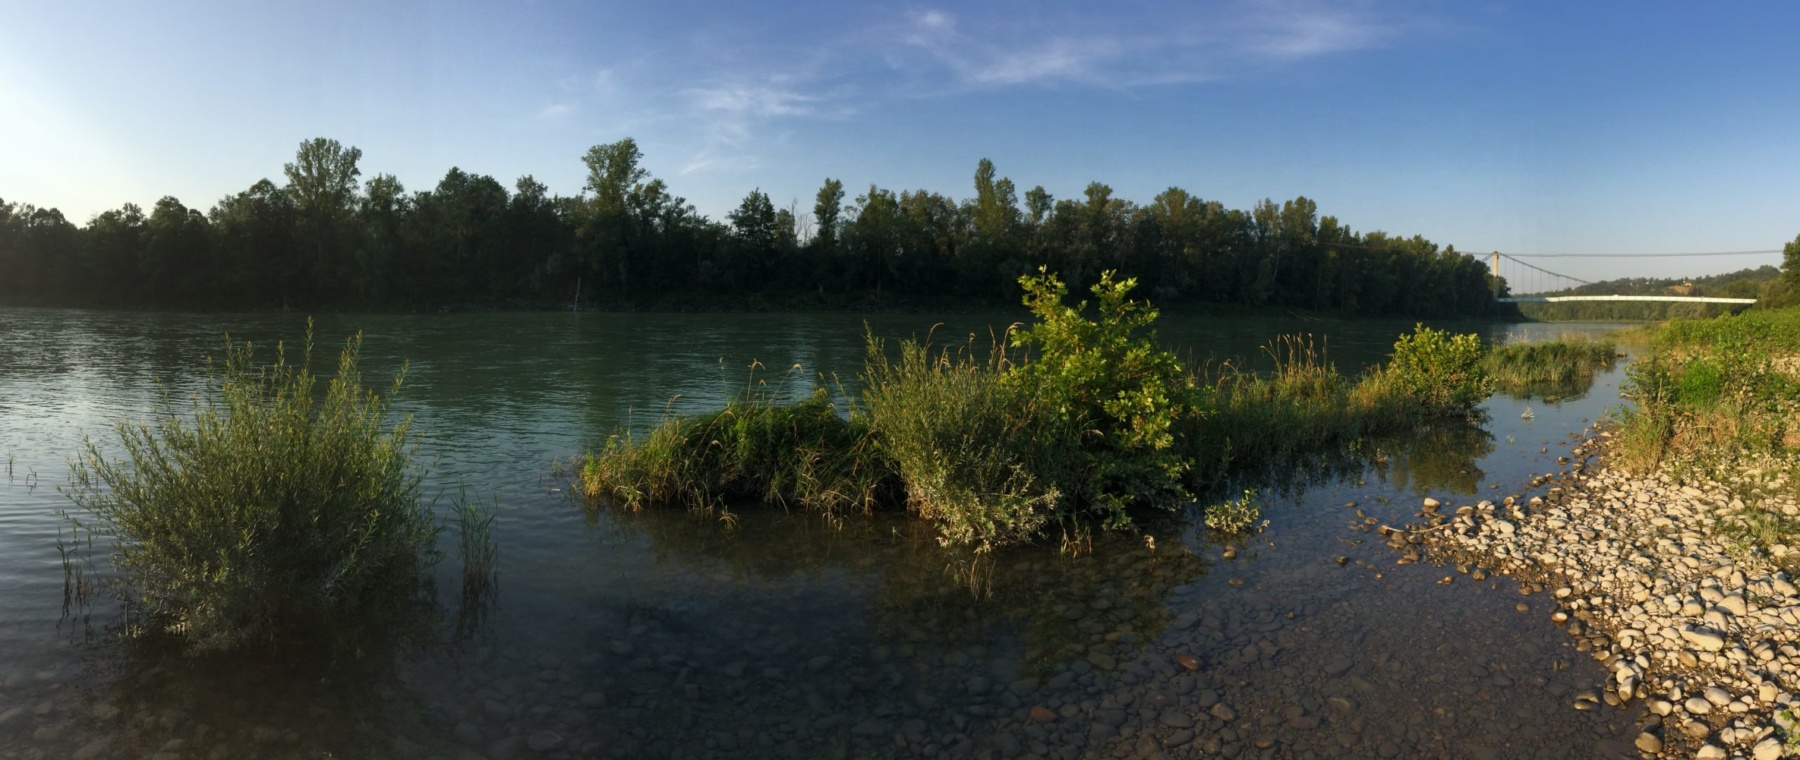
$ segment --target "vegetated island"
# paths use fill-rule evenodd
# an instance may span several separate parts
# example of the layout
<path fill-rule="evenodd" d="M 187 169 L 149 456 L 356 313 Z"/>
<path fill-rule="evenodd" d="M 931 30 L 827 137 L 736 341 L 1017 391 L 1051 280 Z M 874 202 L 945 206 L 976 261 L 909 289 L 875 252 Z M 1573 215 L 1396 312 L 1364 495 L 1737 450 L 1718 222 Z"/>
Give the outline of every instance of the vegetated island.
<path fill-rule="evenodd" d="M 431 189 L 410 191 L 390 173 L 363 179 L 360 150 L 320 137 L 303 142 L 280 182 L 264 179 L 203 209 L 166 196 L 147 211 L 134 203 L 100 213 L 78 226 L 55 209 L 0 202 L 0 304 L 124 308 L 437 310 L 445 308 L 767 309 L 964 309 L 1017 304 L 1018 278 L 1046 265 L 1079 291 L 1094 284 L 1103 269 L 1136 278 L 1159 304 L 1240 309 L 1302 309 L 1349 315 L 1517 317 L 1481 261 L 1423 238 L 1355 231 L 1304 197 L 1239 211 L 1172 186 L 1146 204 L 1118 198 L 1106 184 L 1091 182 L 1079 197 L 1057 199 L 1040 186 L 1022 191 L 984 158 L 974 171 L 974 197 L 959 200 L 938 192 L 871 187 L 852 196 L 840 179 L 825 179 L 812 202 L 782 205 L 755 189 L 723 221 L 706 218 L 643 167 L 640 149 L 631 138 L 593 147 L 581 158 L 589 173 L 582 194 L 558 197 L 528 174 L 508 188 L 492 177 L 453 168 Z"/>
<path fill-rule="evenodd" d="M 1266 376 L 1223 367 L 1190 368 L 1154 341 L 1155 309 L 1129 295 L 1136 282 L 1104 271 L 1092 289 L 1093 302 L 1067 303 L 1067 288 L 1056 276 L 1043 272 L 1020 279 L 1034 322 L 989 346 L 935 346 L 910 339 L 891 352 L 881 339 L 870 335 L 861 399 L 820 391 L 794 404 L 752 393 L 713 413 L 669 417 L 646 432 L 623 430 L 587 459 L 579 477 L 594 508 L 684 508 L 728 517 L 733 507 L 761 504 L 790 506 L 830 515 L 899 507 L 934 524 L 942 543 L 980 553 L 1050 537 L 1079 548 L 1095 530 L 1131 528 L 1134 512 L 1177 510 L 1237 473 L 1276 468 L 1439 420 L 1468 425 L 1476 405 L 1491 393 L 1480 338 L 1418 327 L 1398 340 L 1391 361 L 1353 380 L 1326 363 L 1307 336 L 1289 336 L 1270 345 L 1277 368 Z M 1241 511 L 1248 505 L 1226 502 L 1220 509 Z"/>

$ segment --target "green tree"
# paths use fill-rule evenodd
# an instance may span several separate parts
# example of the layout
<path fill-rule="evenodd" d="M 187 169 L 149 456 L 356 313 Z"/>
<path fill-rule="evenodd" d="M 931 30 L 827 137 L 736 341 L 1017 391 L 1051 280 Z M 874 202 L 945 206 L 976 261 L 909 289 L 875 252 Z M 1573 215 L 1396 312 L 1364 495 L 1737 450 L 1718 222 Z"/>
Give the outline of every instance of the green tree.
<path fill-rule="evenodd" d="M 753 287 L 764 284 L 777 257 L 780 232 L 779 216 L 768 195 L 759 189 L 753 189 L 745 197 L 738 208 L 729 214 L 746 283 Z"/>
<path fill-rule="evenodd" d="M 359 148 L 342 146 L 336 139 L 314 138 L 301 143 L 294 162 L 284 164 L 284 173 L 288 181 L 288 191 L 292 193 L 302 213 L 323 217 L 334 217 L 350 211 L 356 198 L 360 173 L 358 166 L 362 153 Z"/>
<path fill-rule="evenodd" d="M 842 222 L 842 204 L 845 197 L 842 181 L 827 177 L 816 196 L 813 213 L 815 228 L 812 246 L 823 254 L 829 254 L 837 250 L 839 231 Z"/>
<path fill-rule="evenodd" d="M 349 220 L 357 201 L 360 149 L 343 146 L 334 139 L 315 138 L 301 143 L 294 162 L 283 165 L 288 183 L 286 190 L 294 199 L 300 215 L 302 247 L 311 253 L 306 269 L 310 276 L 311 298 L 332 297 L 348 286 L 356 276 L 353 253 L 355 234 Z"/>

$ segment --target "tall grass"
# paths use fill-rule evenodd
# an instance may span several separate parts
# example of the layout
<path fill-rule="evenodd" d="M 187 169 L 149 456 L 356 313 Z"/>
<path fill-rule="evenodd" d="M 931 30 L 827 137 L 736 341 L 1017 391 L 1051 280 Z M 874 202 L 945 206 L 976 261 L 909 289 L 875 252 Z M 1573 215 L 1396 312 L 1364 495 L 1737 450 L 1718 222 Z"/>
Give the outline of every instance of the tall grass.
<path fill-rule="evenodd" d="M 80 510 L 70 515 L 77 528 L 110 543 L 113 572 L 104 585 L 127 604 L 134 634 L 171 636 L 194 652 L 255 648 L 356 655 L 370 639 L 423 631 L 434 605 L 428 569 L 436 560 L 436 525 L 420 500 L 421 468 L 414 464 L 410 419 L 389 424 L 389 403 L 404 373 L 384 397 L 364 388 L 358 366 L 360 335 L 347 341 L 323 393 L 311 368 L 312 344 L 310 323 L 298 363 L 290 363 L 285 347 L 278 345 L 274 364 L 257 365 L 250 344 L 227 341 L 221 361 L 208 363 L 211 382 L 186 411 L 165 396 L 150 421 L 118 424 L 119 458 L 110 457 L 90 438 L 74 463 L 69 495 Z"/>
<path fill-rule="evenodd" d="M 1274 361 L 1271 371 L 1249 372 L 1230 362 L 1201 369 L 1195 379 L 1204 389 L 1200 412 L 1183 423 L 1177 435 L 1187 456 L 1195 463 L 1189 479 L 1196 492 L 1245 475 L 1263 475 L 1326 451 L 1355 448 L 1371 440 L 1403 433 L 1435 421 L 1462 422 L 1473 413 L 1470 393 L 1447 390 L 1421 393 L 1421 387 L 1482 381 L 1480 373 L 1459 365 L 1443 367 L 1441 376 L 1437 365 L 1418 361 L 1391 362 L 1354 377 L 1340 373 L 1329 360 L 1325 341 L 1310 334 L 1280 335 L 1264 346 L 1263 353 Z M 1440 334 L 1428 334 L 1423 343 L 1408 335 L 1396 344 L 1396 353 L 1405 358 L 1419 346 L 1447 338 Z"/>
<path fill-rule="evenodd" d="M 599 452 L 588 455 L 582 467 L 581 482 L 588 499 L 635 511 L 650 507 L 676 506 L 711 514 L 729 509 L 733 503 L 760 502 L 828 513 L 865 512 L 892 498 L 897 484 L 870 430 L 867 416 L 842 407 L 823 387 L 806 400 L 785 405 L 753 390 L 715 412 L 689 416 L 670 416 L 644 434 L 628 430 L 610 437 Z"/>
<path fill-rule="evenodd" d="M 1594 339 L 1578 335 L 1566 335 L 1554 341 L 1509 344 L 1492 348 L 1483 359 L 1483 369 L 1502 391 L 1517 398 L 1577 396 L 1591 386 L 1596 372 L 1615 368 L 1618 356 L 1617 346 L 1612 339 Z"/>
<path fill-rule="evenodd" d="M 1665 467 L 1728 468 L 1744 458 L 1768 458 L 1791 467 L 1800 461 L 1800 307 L 1780 310 L 1752 310 L 1736 316 L 1700 321 L 1673 321 L 1661 328 L 1651 341 L 1649 351 L 1627 370 L 1626 394 L 1636 405 L 1621 412 L 1618 420 L 1616 458 L 1639 471 Z"/>
<path fill-rule="evenodd" d="M 880 431 L 880 448 L 905 485 L 907 508 L 937 526 L 942 543 L 973 546 L 979 551 L 1006 544 L 1028 542 L 1040 533 L 1068 502 L 1059 484 L 1067 479 L 1071 445 L 1076 433 L 1040 399 L 1013 392 L 1002 380 L 1010 364 L 1003 344 L 996 340 L 985 357 L 978 357 L 972 344 L 957 350 L 933 350 L 928 343 L 905 341 L 900 344 L 898 361 L 890 359 L 883 341 L 868 336 L 865 401 L 872 427 Z"/>
<path fill-rule="evenodd" d="M 495 601 L 498 593 L 499 575 L 498 571 L 499 543 L 493 524 L 499 509 L 498 495 L 494 497 L 491 507 L 484 507 L 479 500 L 469 498 L 466 489 L 459 492 L 455 502 L 458 532 L 458 553 L 461 564 L 461 592 L 457 627 L 459 636 L 467 636 L 477 628 Z"/>

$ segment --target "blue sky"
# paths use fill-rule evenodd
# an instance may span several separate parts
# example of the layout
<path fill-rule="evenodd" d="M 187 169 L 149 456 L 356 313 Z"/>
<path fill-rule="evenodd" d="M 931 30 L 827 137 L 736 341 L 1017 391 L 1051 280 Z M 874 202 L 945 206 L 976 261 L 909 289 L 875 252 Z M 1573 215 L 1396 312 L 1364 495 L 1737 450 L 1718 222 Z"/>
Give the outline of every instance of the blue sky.
<path fill-rule="evenodd" d="M 561 195 L 580 192 L 586 147 L 634 136 L 650 172 L 717 219 L 754 187 L 806 208 L 824 177 L 842 178 L 852 198 L 872 185 L 971 196 L 975 162 L 987 156 L 1022 189 L 1041 184 L 1056 197 L 1075 197 L 1094 179 L 1141 203 L 1172 185 L 1237 208 L 1304 195 L 1355 229 L 1419 235 L 1466 250 L 1529 253 L 1671 252 L 1776 249 L 1800 233 L 1800 9 L 1796 3 L 1162 2 L 845 3 L 648 2 L 540 3 L 14 3 L 0 16 L 0 199 L 61 208 L 75 222 L 131 201 L 147 207 L 166 194 L 203 209 L 265 177 L 276 179 L 302 139 L 323 135 L 363 149 L 363 176 L 392 172 L 411 190 L 430 189 L 452 165 L 510 183 L 529 173 Z M 1630 260 L 1568 259 L 1537 262 L 1590 280 L 1632 274 L 1702 274 L 1781 260 L 1775 254 L 1731 258 Z"/>

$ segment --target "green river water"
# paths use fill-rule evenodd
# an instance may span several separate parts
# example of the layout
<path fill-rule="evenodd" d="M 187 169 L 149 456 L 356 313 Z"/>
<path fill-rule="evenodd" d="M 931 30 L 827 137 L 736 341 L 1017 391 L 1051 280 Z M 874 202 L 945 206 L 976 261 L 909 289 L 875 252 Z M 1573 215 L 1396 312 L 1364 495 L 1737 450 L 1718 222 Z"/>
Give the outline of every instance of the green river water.
<path fill-rule="evenodd" d="M 570 499 L 556 467 L 624 425 L 712 407 L 754 382 L 797 393 L 822 375 L 855 387 L 865 322 L 878 336 L 906 337 L 933 329 L 933 316 L 564 314 L 321 315 L 315 324 L 322 357 L 349 333 L 363 331 L 365 377 L 376 382 L 411 363 L 398 408 L 414 416 L 431 469 L 428 496 L 459 490 L 499 502 L 499 603 L 473 637 L 452 641 L 454 562 L 438 568 L 447 617 L 443 647 L 398 658 L 396 667 L 358 677 L 297 675 L 263 661 L 192 659 L 136 650 L 109 637 L 117 616 L 105 603 L 65 615 L 57 541 L 68 463 L 86 433 L 107 444 L 114 422 L 146 416 L 159 392 L 191 395 L 226 333 L 264 345 L 300 338 L 305 318 L 286 314 L 177 314 L 0 309 L 0 652 L 0 758 L 709 757 L 1594 757 L 1626 750 L 1636 716 L 1615 708 L 1576 713 L 1570 697 L 1608 675 L 1547 619 L 1554 605 L 1504 579 L 1476 581 L 1449 568 L 1404 564 L 1365 531 L 1347 501 L 1382 523 L 1405 523 L 1426 494 L 1454 503 L 1523 492 L 1530 475 L 1554 471 L 1573 434 L 1616 404 L 1620 372 L 1605 373 L 1585 395 L 1550 403 L 1495 397 L 1483 431 L 1394 442 L 1379 460 L 1304 476 L 1264 497 L 1268 530 L 1238 546 L 1232 560 L 1195 520 L 1167 520 L 1138 535 L 1101 537 L 1089 557 L 1062 558 L 1052 549 L 1006 553 L 991 568 L 992 594 L 974 595 L 924 530 L 892 515 L 830 526 L 800 515 L 741 511 L 738 527 L 679 515 L 589 515 Z M 1163 317 L 1160 338 L 1187 357 L 1256 361 L 1261 343 L 1281 332 L 1314 332 L 1344 371 L 1378 362 L 1406 322 Z M 982 341 L 1012 316 L 962 315 L 941 319 L 937 342 Z M 1460 325 L 1493 338 L 1605 332 L 1613 325 Z"/>

